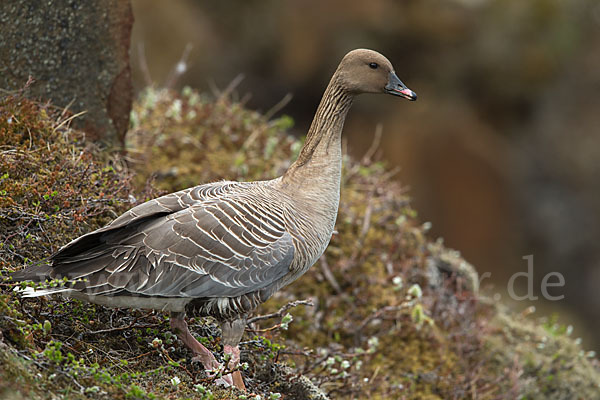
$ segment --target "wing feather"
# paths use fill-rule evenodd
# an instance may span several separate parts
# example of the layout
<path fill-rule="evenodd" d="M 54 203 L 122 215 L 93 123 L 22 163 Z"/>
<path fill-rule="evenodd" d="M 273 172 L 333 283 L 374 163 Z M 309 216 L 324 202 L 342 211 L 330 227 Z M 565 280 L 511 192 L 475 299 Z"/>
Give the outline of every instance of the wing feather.
<path fill-rule="evenodd" d="M 286 231 L 282 211 L 274 207 L 266 211 L 263 203 L 248 201 L 249 196 L 240 196 L 233 192 L 225 196 L 215 188 L 204 185 L 184 192 L 178 192 L 143 204 L 131 210 L 106 227 L 89 234 L 87 241 L 73 242 L 63 248 L 54 258 L 54 276 L 84 277 L 88 279 L 89 287 L 80 283 L 75 286 L 76 290 L 98 294 L 138 295 L 170 297 L 234 297 L 253 292 L 274 284 L 289 272 L 294 256 L 293 237 Z M 201 198 L 217 192 L 221 198 Z"/>

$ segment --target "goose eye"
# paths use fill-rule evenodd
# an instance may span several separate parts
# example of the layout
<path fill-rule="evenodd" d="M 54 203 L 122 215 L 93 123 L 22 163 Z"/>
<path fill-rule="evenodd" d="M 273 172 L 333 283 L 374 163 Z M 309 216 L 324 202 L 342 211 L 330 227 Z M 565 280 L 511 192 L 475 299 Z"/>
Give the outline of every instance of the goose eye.
<path fill-rule="evenodd" d="M 371 63 L 369 63 L 369 67 L 372 69 L 376 69 L 378 68 L 378 64 L 373 62 Z"/>

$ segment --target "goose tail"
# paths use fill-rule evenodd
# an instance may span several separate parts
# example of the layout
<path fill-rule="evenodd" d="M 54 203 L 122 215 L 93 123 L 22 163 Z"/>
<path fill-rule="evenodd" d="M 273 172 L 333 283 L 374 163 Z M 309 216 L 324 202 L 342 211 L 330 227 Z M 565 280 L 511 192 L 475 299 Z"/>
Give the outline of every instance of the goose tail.
<path fill-rule="evenodd" d="M 9 281 L 14 283 L 28 281 L 37 283 L 41 283 L 49 279 L 53 279 L 51 273 L 53 269 L 50 265 L 43 263 L 31 265 L 23 269 L 12 273 L 9 276 Z M 37 297 L 60 293 L 70 292 L 72 289 L 62 286 L 54 287 L 41 287 L 37 288 L 33 287 L 26 287 L 24 288 L 17 286 L 13 289 L 24 297 Z"/>
<path fill-rule="evenodd" d="M 14 290 L 20 293 L 22 297 L 29 298 L 44 296 L 49 295 L 62 293 L 67 294 L 73 291 L 73 289 L 63 287 L 53 288 L 39 288 L 27 287 L 22 289 L 16 286 Z"/>
<path fill-rule="evenodd" d="M 9 275 L 10 281 L 15 282 L 29 281 L 36 282 L 42 282 L 51 277 L 52 268 L 50 265 L 43 263 L 31 265 L 23 269 L 12 273 Z"/>

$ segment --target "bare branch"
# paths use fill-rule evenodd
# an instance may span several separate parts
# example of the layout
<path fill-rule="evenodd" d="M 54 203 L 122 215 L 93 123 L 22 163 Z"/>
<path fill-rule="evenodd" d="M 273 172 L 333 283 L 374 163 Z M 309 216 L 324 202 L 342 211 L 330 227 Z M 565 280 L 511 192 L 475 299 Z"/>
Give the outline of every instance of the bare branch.
<path fill-rule="evenodd" d="M 152 86 L 152 81 L 150 72 L 148 67 L 147 60 L 145 54 L 145 47 L 143 42 L 138 44 L 138 54 L 139 66 L 141 71 L 144 78 L 145 85 L 148 86 Z"/>
<path fill-rule="evenodd" d="M 230 95 L 235 89 L 241 83 L 245 77 L 245 75 L 243 74 L 238 74 L 219 95 L 217 101 L 217 102 L 221 102 L 228 98 L 229 98 Z"/>
<path fill-rule="evenodd" d="M 266 120 L 270 120 L 274 115 L 282 109 L 292 100 L 293 96 L 291 93 L 288 93 L 278 102 L 269 110 L 264 114 L 264 116 Z"/>
<path fill-rule="evenodd" d="M 372 161 L 372 158 L 375 154 L 378 149 L 381 142 L 382 132 L 382 123 L 377 123 L 375 133 L 371 146 L 363 156 L 361 164 L 370 165 Z"/>
<path fill-rule="evenodd" d="M 288 309 L 301 305 L 310 306 L 314 306 L 313 300 L 309 299 L 307 300 L 298 300 L 290 302 L 279 309 L 277 312 L 269 314 L 254 317 L 247 320 L 247 324 L 249 325 L 256 322 L 269 319 L 276 318 L 281 318 Z"/>
<path fill-rule="evenodd" d="M 385 313 L 392 312 L 396 313 L 397 312 L 408 307 L 408 305 L 404 304 L 399 306 L 387 306 L 380 309 L 363 319 L 363 320 L 356 328 L 354 333 L 357 334 L 365 328 L 371 321 L 382 318 Z"/>
<path fill-rule="evenodd" d="M 137 325 L 138 320 L 143 319 L 153 314 L 151 312 L 145 314 L 141 316 L 135 317 L 133 321 L 129 325 L 100 330 L 94 331 L 85 332 L 83 333 L 85 336 L 97 334 L 102 334 L 115 332 L 138 328 L 140 329 L 151 328 L 157 327 L 161 325 L 160 323 L 155 324 L 151 324 Z"/>
<path fill-rule="evenodd" d="M 323 254 L 320 258 L 320 264 L 322 272 L 325 278 L 333 288 L 338 294 L 342 292 L 341 286 L 340 286 L 335 277 L 331 271 L 324 255 Z"/>
<path fill-rule="evenodd" d="M 190 54 L 193 47 L 192 43 L 187 43 L 183 53 L 180 59 L 170 72 L 165 82 L 165 87 L 168 89 L 172 89 L 175 85 L 177 81 L 188 69 L 188 59 Z"/>

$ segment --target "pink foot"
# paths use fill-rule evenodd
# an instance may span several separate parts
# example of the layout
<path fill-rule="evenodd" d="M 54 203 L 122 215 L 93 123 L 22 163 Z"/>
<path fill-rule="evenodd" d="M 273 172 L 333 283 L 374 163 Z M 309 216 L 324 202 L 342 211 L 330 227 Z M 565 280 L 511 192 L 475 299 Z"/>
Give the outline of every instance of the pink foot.
<path fill-rule="evenodd" d="M 206 372 L 208 377 L 213 378 L 218 372 L 218 371 L 223 369 L 222 364 L 217 361 L 212 352 L 194 338 L 189 331 L 188 326 L 184 319 L 171 317 L 170 321 L 171 327 L 175 332 L 179 338 L 193 353 L 194 355 L 191 362 L 201 362 Z M 234 381 L 230 373 L 229 374 L 215 380 L 216 384 L 228 387 L 230 386 L 234 386 Z"/>
<path fill-rule="evenodd" d="M 240 351 L 238 346 L 224 345 L 224 353 L 230 355 L 230 359 L 228 365 L 229 369 L 234 369 L 239 365 L 240 359 Z M 247 391 L 241 375 L 241 372 L 238 370 L 226 376 L 231 377 L 234 386 L 243 391 Z"/>
<path fill-rule="evenodd" d="M 212 378 L 216 376 L 220 370 L 224 370 L 222 364 L 218 362 L 210 350 L 205 347 L 192 336 L 184 319 L 185 314 L 181 313 L 172 313 L 170 320 L 171 327 L 183 343 L 194 353 L 193 362 L 201 362 L 208 376 Z M 239 370 L 232 373 L 220 377 L 215 380 L 215 384 L 227 386 L 234 386 L 242 391 L 246 390 L 240 371 Z M 228 364 L 228 369 L 234 369 L 239 365 L 240 359 L 240 351 L 238 346 L 224 345 L 224 353 L 230 356 Z M 240 328 L 235 331 L 240 336 L 236 338 L 235 343 L 239 343 L 239 339 L 241 336 L 245 322 L 241 320 L 235 327 Z"/>

